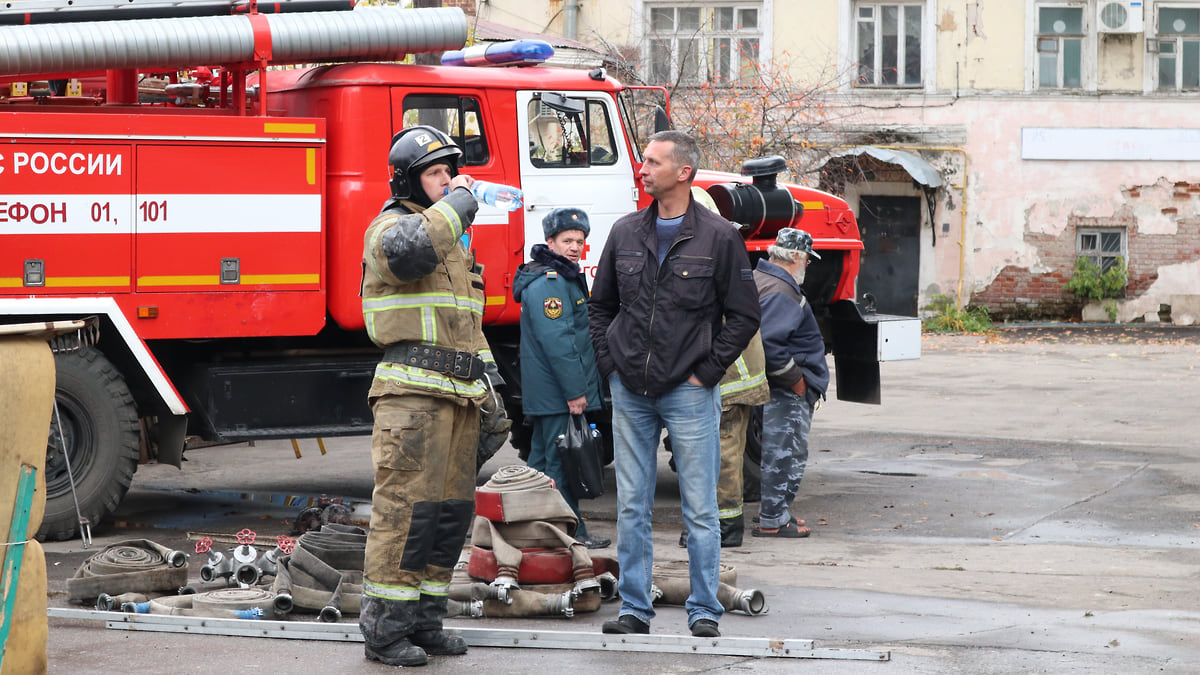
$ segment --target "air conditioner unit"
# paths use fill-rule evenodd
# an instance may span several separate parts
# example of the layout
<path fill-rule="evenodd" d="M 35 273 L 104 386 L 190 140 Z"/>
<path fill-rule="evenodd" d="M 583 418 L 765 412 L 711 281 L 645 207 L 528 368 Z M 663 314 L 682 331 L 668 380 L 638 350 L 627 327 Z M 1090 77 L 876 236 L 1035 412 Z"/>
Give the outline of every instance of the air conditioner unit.
<path fill-rule="evenodd" d="M 1139 0 L 1097 0 L 1097 29 L 1099 33 L 1141 33 L 1143 29 L 1143 2 Z"/>

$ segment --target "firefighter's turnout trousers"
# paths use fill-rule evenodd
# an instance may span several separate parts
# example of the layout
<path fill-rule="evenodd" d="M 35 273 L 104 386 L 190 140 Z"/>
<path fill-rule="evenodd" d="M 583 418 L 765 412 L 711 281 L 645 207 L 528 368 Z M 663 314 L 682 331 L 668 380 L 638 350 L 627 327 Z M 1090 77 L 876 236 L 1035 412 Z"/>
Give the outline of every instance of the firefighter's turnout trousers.
<path fill-rule="evenodd" d="M 413 395 L 388 395 L 374 401 L 375 426 L 372 441 L 372 457 L 375 473 L 370 532 L 366 547 L 364 595 L 381 601 L 383 606 L 398 604 L 387 614 L 394 619 L 375 636 L 363 634 L 368 641 L 383 645 L 415 631 L 437 629 L 442 625 L 451 577 L 473 516 L 473 500 L 480 411 L 476 404 L 465 405 L 441 398 Z M 412 625 L 399 625 L 411 619 Z"/>
<path fill-rule="evenodd" d="M 765 375 L 765 359 L 760 334 L 756 333 L 744 351 L 727 370 L 720 384 L 722 412 L 720 426 L 721 461 L 717 495 L 723 546 L 740 544 L 743 525 L 743 454 L 745 450 L 748 427 L 753 407 L 764 404 L 771 399 Z"/>

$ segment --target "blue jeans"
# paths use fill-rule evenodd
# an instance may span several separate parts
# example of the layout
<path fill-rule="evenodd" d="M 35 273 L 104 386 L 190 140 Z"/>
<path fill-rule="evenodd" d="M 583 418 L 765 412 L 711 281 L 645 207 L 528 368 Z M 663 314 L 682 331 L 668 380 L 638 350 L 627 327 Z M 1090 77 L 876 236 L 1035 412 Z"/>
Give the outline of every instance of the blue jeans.
<path fill-rule="evenodd" d="M 669 431 L 677 470 L 684 522 L 689 533 L 688 546 L 690 594 L 686 602 L 689 626 L 699 619 L 720 620 L 724 610 L 717 597 L 720 550 L 720 538 L 716 492 L 720 463 L 719 419 L 721 414 L 719 389 L 684 383 L 659 397 L 647 397 L 628 391 L 614 374 L 609 380 L 613 403 L 613 428 L 618 507 L 618 557 L 620 572 L 618 590 L 622 600 L 620 615 L 631 615 L 648 624 L 655 615 L 651 599 L 653 548 L 651 516 L 657 476 L 657 456 L 663 426 Z"/>
<path fill-rule="evenodd" d="M 763 408 L 761 455 L 761 499 L 759 511 L 759 527 L 771 529 L 781 527 L 791 520 L 790 508 L 797 495 L 809 455 L 808 447 L 813 411 L 813 407 L 805 398 L 787 389 L 771 388 L 771 399 Z"/>

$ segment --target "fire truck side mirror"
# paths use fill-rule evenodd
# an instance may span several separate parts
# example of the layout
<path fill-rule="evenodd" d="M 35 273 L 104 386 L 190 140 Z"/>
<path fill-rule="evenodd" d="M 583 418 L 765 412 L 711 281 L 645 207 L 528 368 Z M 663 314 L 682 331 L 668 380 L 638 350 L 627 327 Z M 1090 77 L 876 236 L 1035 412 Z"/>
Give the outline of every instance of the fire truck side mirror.
<path fill-rule="evenodd" d="M 664 108 L 660 105 L 656 105 L 654 111 L 654 127 L 655 133 L 666 131 L 671 129 L 671 122 Z"/>

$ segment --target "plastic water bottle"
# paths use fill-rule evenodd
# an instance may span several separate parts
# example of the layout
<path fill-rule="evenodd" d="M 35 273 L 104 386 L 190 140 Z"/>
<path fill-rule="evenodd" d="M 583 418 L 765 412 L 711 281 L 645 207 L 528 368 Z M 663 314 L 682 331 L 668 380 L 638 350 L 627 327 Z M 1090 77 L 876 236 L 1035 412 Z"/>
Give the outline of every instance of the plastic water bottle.
<path fill-rule="evenodd" d="M 509 211 L 514 211 L 522 208 L 523 192 L 517 188 L 500 184 L 482 181 L 475 181 L 471 187 L 472 192 L 478 201 Z"/>

